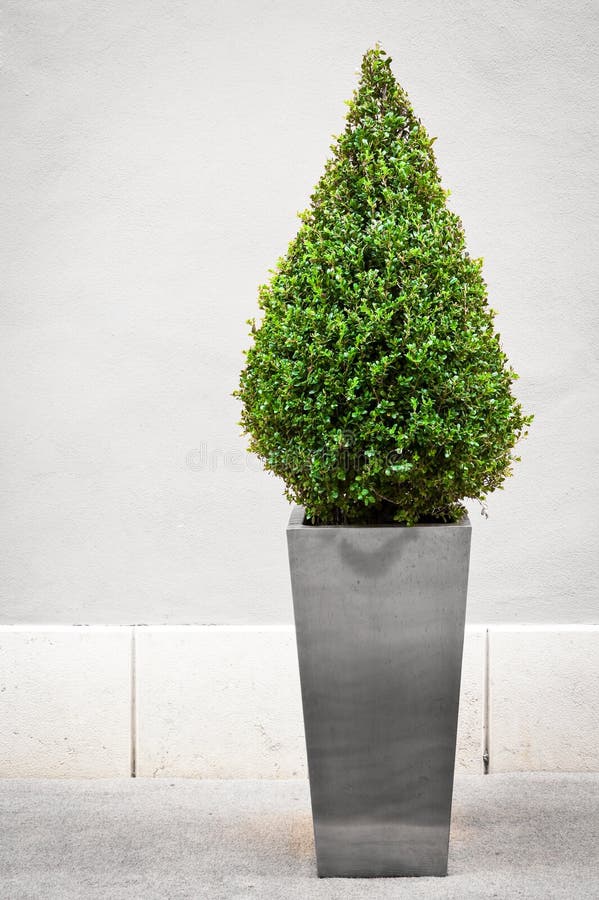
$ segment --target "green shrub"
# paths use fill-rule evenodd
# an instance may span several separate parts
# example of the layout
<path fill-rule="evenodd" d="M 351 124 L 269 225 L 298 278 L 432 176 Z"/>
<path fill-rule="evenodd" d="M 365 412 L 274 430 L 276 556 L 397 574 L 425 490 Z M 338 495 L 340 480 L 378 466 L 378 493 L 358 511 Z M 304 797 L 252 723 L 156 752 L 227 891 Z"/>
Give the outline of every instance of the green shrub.
<path fill-rule="evenodd" d="M 441 185 L 430 138 L 392 74 L 390 58 L 377 46 L 363 56 L 359 86 L 348 106 L 345 131 L 337 137 L 308 209 L 299 215 L 303 224 L 258 294 L 263 316 L 259 326 L 250 320 L 254 339 L 236 393 L 243 403 L 241 424 L 265 467 L 285 481 L 287 498 L 305 506 L 308 519 L 320 524 L 394 521 L 409 525 L 431 520 L 454 521 L 463 515 L 462 497 L 483 499 L 511 473 L 512 449 L 531 421 L 509 390 L 516 376 L 502 350 L 481 273 L 482 261 L 468 256 L 461 221 L 446 205 L 447 192 Z"/>

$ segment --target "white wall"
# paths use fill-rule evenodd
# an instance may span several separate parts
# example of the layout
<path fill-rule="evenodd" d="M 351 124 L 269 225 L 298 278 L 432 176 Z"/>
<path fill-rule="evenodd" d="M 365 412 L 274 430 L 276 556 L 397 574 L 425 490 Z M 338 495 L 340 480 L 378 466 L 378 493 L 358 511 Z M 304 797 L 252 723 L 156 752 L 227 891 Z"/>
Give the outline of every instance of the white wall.
<path fill-rule="evenodd" d="M 439 167 L 466 229 L 472 254 L 481 255 L 506 352 L 521 375 L 517 394 L 537 417 L 515 478 L 490 503 L 490 520 L 475 518 L 469 616 L 471 621 L 591 622 L 598 620 L 596 559 L 599 483 L 597 468 L 599 369 L 597 346 L 597 44 L 599 8 L 596 4 L 457 0 L 245 2 L 228 0 L 76 0 L 9 0 L 6 5 L 3 77 L 4 186 L 2 291 L 3 399 L 2 595 L 1 622 L 89 622 L 274 623 L 292 620 L 283 529 L 288 511 L 279 484 L 243 457 L 234 390 L 247 341 L 245 320 L 256 311 L 256 289 L 298 228 L 297 218 L 323 168 L 332 133 L 338 132 L 363 51 L 379 39 L 394 59 L 394 69 L 436 142 Z M 216 465 L 202 464 L 202 446 Z"/>
<path fill-rule="evenodd" d="M 11 725 L 0 729 L 0 777 L 92 777 L 119 776 L 226 778 L 290 778 L 307 776 L 295 632 L 292 625 L 192 626 L 128 626 L 0 625 L 0 713 Z M 464 645 L 457 741 L 456 771 L 483 774 L 485 757 L 490 772 L 537 771 L 599 771 L 599 710 L 596 701 L 599 678 L 599 625 L 528 625 L 467 626 Z"/>

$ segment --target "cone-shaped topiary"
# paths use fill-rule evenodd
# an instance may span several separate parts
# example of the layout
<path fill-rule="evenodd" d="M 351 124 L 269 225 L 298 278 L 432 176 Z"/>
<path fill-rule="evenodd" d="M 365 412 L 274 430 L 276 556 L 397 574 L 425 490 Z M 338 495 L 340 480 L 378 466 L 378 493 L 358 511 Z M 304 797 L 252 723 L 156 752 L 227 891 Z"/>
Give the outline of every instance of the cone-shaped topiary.
<path fill-rule="evenodd" d="M 364 54 L 359 85 L 349 105 L 344 132 L 338 136 L 297 234 L 258 295 L 263 317 L 259 327 L 252 323 L 253 340 L 236 394 L 244 403 L 241 424 L 250 437 L 250 449 L 262 458 L 266 467 L 285 481 L 287 498 L 305 506 L 308 519 L 321 524 L 395 521 L 409 525 L 428 520 L 456 521 L 463 513 L 461 498 L 483 499 L 511 473 L 512 449 L 533 418 L 525 414 L 509 389 L 515 378 L 495 332 L 481 271 L 482 260 L 468 257 L 460 218 L 446 207 L 447 192 L 441 185 L 430 139 L 392 73 L 389 58 L 378 46 Z"/>

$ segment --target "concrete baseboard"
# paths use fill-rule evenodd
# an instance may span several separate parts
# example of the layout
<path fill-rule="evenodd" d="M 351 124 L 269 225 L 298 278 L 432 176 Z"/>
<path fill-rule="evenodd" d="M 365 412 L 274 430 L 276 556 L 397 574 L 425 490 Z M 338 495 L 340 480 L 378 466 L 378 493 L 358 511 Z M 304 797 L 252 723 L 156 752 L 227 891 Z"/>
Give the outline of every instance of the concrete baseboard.
<path fill-rule="evenodd" d="M 294 629 L 288 626 L 0 626 L 0 777 L 74 777 L 149 776 L 213 778 L 290 778 L 307 776 Z M 488 771 L 599 771 L 599 625 L 468 626 L 463 663 L 457 761 L 457 772 L 483 773 L 488 754 Z"/>

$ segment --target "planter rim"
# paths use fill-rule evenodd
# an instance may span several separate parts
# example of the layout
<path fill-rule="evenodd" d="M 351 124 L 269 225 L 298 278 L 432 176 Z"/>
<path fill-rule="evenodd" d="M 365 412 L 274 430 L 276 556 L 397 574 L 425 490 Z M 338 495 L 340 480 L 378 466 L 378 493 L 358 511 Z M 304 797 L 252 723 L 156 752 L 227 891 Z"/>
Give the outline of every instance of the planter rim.
<path fill-rule="evenodd" d="M 441 523 L 421 523 L 411 526 L 404 525 L 397 523 L 392 524 L 362 525 L 355 524 L 335 525 L 308 525 L 304 523 L 305 513 L 305 507 L 298 505 L 294 505 L 290 515 L 287 530 L 307 530 L 311 531 L 329 529 L 345 529 L 371 531 L 378 529 L 401 529 L 406 530 L 439 528 L 443 529 L 459 527 L 464 528 L 471 528 L 471 523 L 467 513 L 459 520 L 455 522 Z"/>

